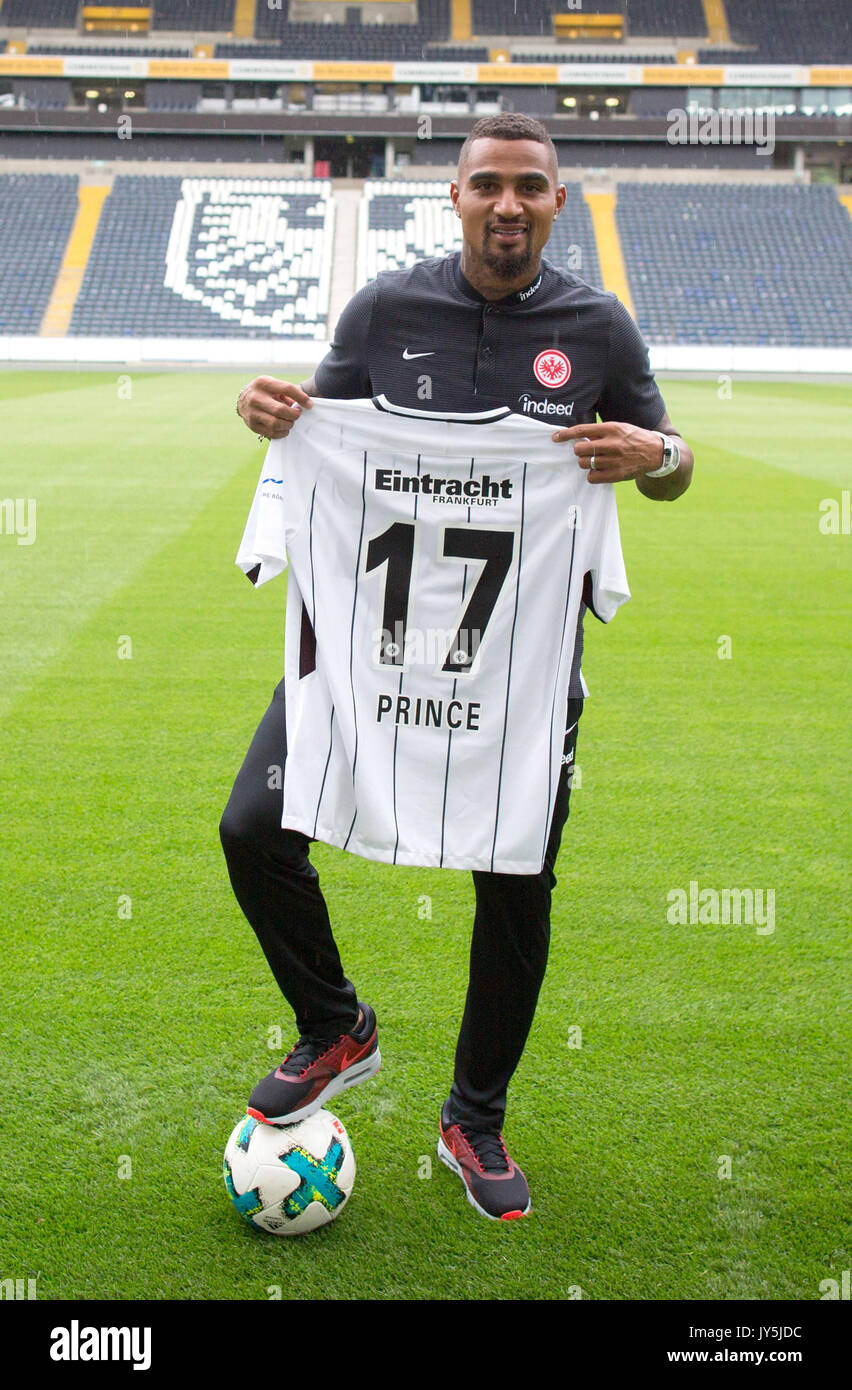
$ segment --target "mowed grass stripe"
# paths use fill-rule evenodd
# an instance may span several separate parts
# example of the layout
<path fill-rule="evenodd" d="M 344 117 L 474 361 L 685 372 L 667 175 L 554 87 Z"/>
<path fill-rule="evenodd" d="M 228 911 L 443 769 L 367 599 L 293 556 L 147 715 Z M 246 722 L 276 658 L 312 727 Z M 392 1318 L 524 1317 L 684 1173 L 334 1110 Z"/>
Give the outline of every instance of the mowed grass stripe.
<path fill-rule="evenodd" d="M 840 1122 L 837 1088 L 849 1005 L 835 974 L 848 959 L 848 832 L 842 818 L 848 736 L 842 714 L 844 608 L 832 541 L 816 528 L 818 485 L 773 474 L 758 463 L 733 475 L 728 455 L 704 448 L 694 489 L 675 508 L 649 507 L 629 492 L 618 495 L 633 598 L 607 633 L 590 624 L 585 666 L 593 691 L 582 724 L 577 758 L 584 774 L 561 859 L 556 918 L 569 908 L 562 1015 L 584 1029 L 584 1049 L 571 1055 L 572 1077 L 589 1071 L 586 1123 L 578 1126 L 584 1149 L 590 1134 L 600 1135 L 592 1173 L 638 1146 L 650 1148 L 647 1172 L 657 1171 L 661 1206 L 679 1194 L 671 1176 L 677 1158 L 660 1164 L 661 1123 L 681 1147 L 679 1163 L 694 1161 L 716 1226 L 695 1219 L 697 1253 L 714 1249 L 714 1275 L 689 1297 L 817 1296 L 819 1258 L 808 1277 L 777 1238 L 799 1206 L 811 1218 L 829 1188 L 821 1234 L 829 1253 L 838 1234 Z M 666 894 L 692 879 L 707 887 L 762 885 L 776 890 L 777 932 L 759 939 L 754 927 L 669 926 Z M 732 1153 L 764 1151 L 763 1204 L 737 1212 L 737 1182 L 720 1183 L 709 1156 Z M 589 865 L 605 865 L 611 876 L 596 900 L 587 898 Z M 620 1091 L 617 1065 L 600 1077 L 596 1053 L 624 1056 Z M 761 1256 L 737 1269 L 733 1254 L 738 1242 Z M 602 1109 L 623 1141 L 628 1106 L 631 1142 L 611 1142 Z M 606 1042 L 596 1042 L 602 991 L 606 1002 Z M 732 659 L 719 661 L 717 641 L 732 634 Z M 814 1146 L 814 1119 L 821 1109 L 822 1142 Z M 724 1279 L 724 1250 L 730 1250 L 730 1282 Z M 589 947 L 575 956 L 576 933 Z M 734 1157 L 734 1176 L 749 1181 Z M 632 1093 L 641 1072 L 639 1104 Z"/>
<path fill-rule="evenodd" d="M 0 430 L 3 440 L 3 498 L 34 499 L 35 540 L 22 545 L 14 535 L 0 534 L 4 618 L 0 650 L 5 679 L 0 694 L 0 715 L 23 693 L 33 673 L 46 668 L 78 625 L 96 610 L 105 596 L 126 584 L 134 572 L 192 520 L 208 497 L 251 452 L 251 437 L 226 402 L 235 401 L 242 377 L 116 374 L 52 374 L 14 373 L 0 377 Z M 258 467 L 263 456 L 254 444 Z"/>
<path fill-rule="evenodd" d="M 23 1239 L 27 1266 L 41 1270 L 43 1296 L 264 1297 L 271 1278 L 281 1281 L 283 1249 L 244 1233 L 219 1184 L 220 1151 L 258 1069 L 271 1065 L 268 1029 L 289 1021 L 255 944 L 231 897 L 216 837 L 216 822 L 232 778 L 280 666 L 284 585 L 256 595 L 232 564 L 204 567 L 214 535 L 233 538 L 235 509 L 243 516 L 254 485 L 254 472 L 218 496 L 196 525 L 124 592 L 108 601 L 78 639 L 67 663 L 40 684 L 31 719 L 22 709 L 18 728 L 36 766 L 49 759 L 57 775 L 62 806 L 49 838 L 38 830 L 43 799 L 26 773 L 14 852 L 30 889 L 19 893 L 10 929 L 20 948 L 7 1028 L 17 1067 L 6 1075 L 20 1102 L 36 1108 L 45 1063 L 51 1078 L 50 1115 L 60 1118 L 68 1162 L 47 1191 L 36 1177 L 47 1150 L 36 1139 L 33 1176 L 16 1186 L 14 1240 Z M 288 1247 L 287 1293 L 314 1297 L 396 1295 L 399 1258 L 353 1282 L 349 1264 L 365 1230 L 342 1224 L 326 1237 L 344 1246 L 317 1279 L 315 1247 Z M 407 1159 L 391 1126 L 391 1110 L 380 1094 L 374 1118 L 384 1138 L 372 1164 L 369 1137 L 358 1133 L 358 1161 L 380 1177 L 371 1217 L 366 1183 L 367 1233 L 387 1227 L 386 1186 L 397 1180 L 396 1166 Z M 119 612 L 134 638 L 134 659 L 105 671 L 96 654 Z M 377 913 L 364 883 L 352 902 L 342 890 L 356 934 Z M 93 673 L 77 686 L 74 706 L 62 719 L 54 696 L 74 669 Z M 421 1016 L 418 980 L 396 991 L 396 1008 Z M 132 1157 L 135 1175 L 125 1188 L 116 1177 L 120 1153 Z M 213 1230 L 229 1255 L 226 1268 L 206 1254 Z M 122 892 L 132 899 L 132 919 L 117 915 Z M 427 1110 L 429 1149 L 434 1141 L 434 1112 Z M 57 712 L 39 723 L 37 709 Z M 452 1062 L 448 1036 L 444 1070 Z M 33 1216 L 21 1226 L 21 1207 Z"/>
<path fill-rule="evenodd" d="M 242 1226 L 219 1187 L 220 1152 L 254 1078 L 274 1062 L 268 1030 L 280 1024 L 286 1050 L 290 1018 L 228 887 L 215 827 L 233 776 L 281 668 L 284 584 L 255 593 L 231 563 L 257 475 L 251 455 L 187 528 L 104 602 L 7 722 L 6 803 L 16 808 L 6 841 L 18 884 L 6 895 L 9 978 L 5 1019 L 10 1153 L 31 1154 L 26 1172 L 3 1184 L 3 1267 L 40 1274 L 40 1297 L 266 1298 L 269 1284 L 296 1298 L 561 1298 L 577 1287 L 589 1298 L 818 1297 L 819 1280 L 848 1265 L 848 1234 L 840 1223 L 845 875 L 837 817 L 848 738 L 841 713 L 836 561 L 812 520 L 818 484 L 756 466 L 742 477 L 725 454 L 708 452 L 692 493 L 671 509 L 618 493 L 632 599 L 607 631 L 589 619 L 586 670 L 593 691 L 580 730 L 578 788 L 559 863 L 551 963 L 531 1040 L 513 1090 L 507 1135 L 533 1186 L 534 1219 L 502 1230 L 476 1216 L 434 1155 L 437 1110 L 446 1091 L 464 994 L 472 896 L 469 875 L 393 869 L 315 846 L 347 970 L 379 1012 L 385 1065 L 378 1079 L 335 1104 L 354 1140 L 360 1172 L 341 1221 L 302 1242 L 269 1241 Z M 666 893 L 695 877 L 704 886 L 774 887 L 777 929 L 669 925 Z M 111 636 L 117 628 L 133 636 L 133 660 L 119 662 Z M 814 652 L 826 649 L 818 690 L 809 679 Z M 731 660 L 717 658 L 719 632 L 732 634 Z M 815 613 L 799 595 L 817 590 L 825 600 Z M 117 1178 L 120 1155 L 132 1157 L 133 1177 Z M 118 917 L 120 894 L 132 899 L 132 918 Z M 572 1026 L 582 1027 L 582 1047 L 567 1046 Z M 723 1155 L 731 1156 L 732 1178 L 717 1176 Z M 59 1126 L 64 1163 L 54 1161 Z"/>
<path fill-rule="evenodd" d="M 849 382 L 800 384 L 788 381 L 742 381 L 734 374 L 720 374 L 718 381 L 661 381 L 659 385 L 674 424 L 698 451 L 708 446 L 725 450 L 739 460 L 737 466 L 747 465 L 748 460 L 758 461 L 774 469 L 799 473 L 838 487 L 849 487 L 852 482 L 852 453 L 848 425 Z"/>

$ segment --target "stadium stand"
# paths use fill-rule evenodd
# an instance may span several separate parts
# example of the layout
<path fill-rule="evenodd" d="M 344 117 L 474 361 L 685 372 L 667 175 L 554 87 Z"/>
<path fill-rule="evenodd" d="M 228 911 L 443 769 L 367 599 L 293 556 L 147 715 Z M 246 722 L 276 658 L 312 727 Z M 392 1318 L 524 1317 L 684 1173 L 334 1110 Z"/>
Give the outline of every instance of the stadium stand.
<path fill-rule="evenodd" d="M 260 4 L 256 11 L 255 38 L 264 42 L 253 44 L 217 43 L 216 57 L 275 57 L 345 59 L 369 61 L 423 60 L 431 43 L 450 38 L 450 0 L 418 0 L 416 24 L 363 24 L 358 21 L 331 23 L 289 22 L 287 0 L 280 11 Z"/>
<path fill-rule="evenodd" d="M 14 26 L 32 28 L 75 29 L 80 0 L 4 0 L 0 17 L 4 26 Z"/>
<path fill-rule="evenodd" d="M 842 348 L 852 346 L 852 221 L 831 187 L 787 184 L 619 182 L 614 220 L 611 194 L 584 193 L 581 181 L 572 181 L 546 253 L 547 260 L 595 285 L 615 288 L 633 308 L 648 343 Z M 330 181 L 118 175 L 103 206 L 67 336 L 138 338 L 326 338 L 328 330 L 333 214 Z M 4 174 L 0 179 L 0 335 L 38 335 L 75 221 L 77 200 L 75 175 Z M 442 180 L 367 180 L 361 203 L 355 279 L 361 285 L 380 272 L 457 249 L 460 231 Z M 613 283 L 613 251 L 627 273 L 623 288 Z M 606 255 L 609 280 L 603 280 L 599 253 Z"/>
<path fill-rule="evenodd" d="M 588 283 L 597 287 L 602 287 L 602 279 L 592 220 L 580 183 L 569 183 L 566 187 L 566 203 L 554 227 L 545 252 L 546 258 L 559 268 L 572 272 Z"/>
<path fill-rule="evenodd" d="M 202 179 L 119 175 L 104 208 L 71 323 L 71 335 L 263 338 L 278 336 L 320 338 L 326 335 L 333 212 L 329 181 Z"/>
<path fill-rule="evenodd" d="M 260 44 L 216 43 L 215 54 L 217 58 L 322 58 L 332 60 L 371 61 L 423 60 L 426 37 L 417 25 L 396 24 L 353 26 L 301 22 L 288 25 L 284 36 L 277 43 Z"/>
<path fill-rule="evenodd" d="M 617 225 L 639 325 L 650 343 L 709 343 L 832 347 L 852 344 L 852 221 L 830 188 L 822 186 L 727 184 L 618 184 Z"/>
<path fill-rule="evenodd" d="M 234 13 L 235 0 L 150 0 L 149 6 L 153 13 L 152 30 L 190 32 L 230 32 Z M 76 29 L 82 0 L 4 0 L 0 14 L 2 25 L 31 28 Z"/>
<path fill-rule="evenodd" d="M 485 47 L 473 45 L 461 46 L 427 44 L 424 54 L 425 61 L 438 62 L 487 62 L 490 57 L 490 50 Z"/>
<path fill-rule="evenodd" d="M 693 38 L 705 35 L 707 31 L 707 21 L 702 0 L 622 0 L 613 8 L 625 14 L 629 35 L 635 38 L 642 37 L 689 37 Z M 609 9 L 608 3 L 592 0 L 591 8 L 592 12 Z M 585 0 L 584 10 L 590 9 L 589 2 Z"/>
<path fill-rule="evenodd" d="M 763 0 L 737 0 L 727 6 L 732 41 L 745 47 L 737 49 L 699 49 L 699 57 L 707 61 L 735 63 L 808 63 L 845 64 L 852 61 L 852 7 L 847 0 L 820 0 L 819 4 L 803 4 L 801 0 L 774 0 L 770 6 Z"/>
<path fill-rule="evenodd" d="M 37 335 L 58 273 L 77 212 L 77 177 L 69 174 L 0 174 L 0 335 Z"/>
<path fill-rule="evenodd" d="M 235 0 L 153 0 L 153 17 L 152 30 L 219 32 L 229 32 L 233 20 Z"/>
<path fill-rule="evenodd" d="M 459 223 L 453 211 L 444 186 L 425 181 L 367 180 L 364 185 L 359 232 L 357 284 L 362 286 L 383 270 L 395 270 L 410 265 L 416 260 L 446 254 L 459 248 L 461 244 Z"/>
<path fill-rule="evenodd" d="M 631 54 L 623 52 L 593 53 L 574 53 L 569 48 L 554 52 L 524 52 L 516 51 L 511 54 L 511 62 L 534 63 L 570 63 L 599 65 L 608 61 L 624 62 L 633 60 Z M 677 60 L 674 53 L 647 53 L 643 51 L 635 60 L 642 63 L 651 65 L 674 64 Z"/>
<path fill-rule="evenodd" d="M 459 246 L 459 223 L 450 210 L 446 182 L 424 179 L 422 168 L 455 164 L 463 122 L 498 108 L 562 117 L 557 134 L 563 175 L 588 170 L 592 179 L 569 178 L 567 203 L 545 253 L 554 264 L 622 294 L 652 345 L 751 345 L 842 348 L 852 345 L 852 200 L 806 178 L 849 175 L 840 120 L 852 110 L 849 89 L 815 76 L 789 88 L 725 85 L 695 91 L 688 85 L 619 82 L 619 111 L 592 130 L 581 126 L 589 105 L 615 89 L 591 85 L 576 128 L 560 105 L 568 84 L 425 81 L 405 85 L 153 77 L 134 85 L 134 137 L 119 141 L 82 103 L 88 79 L 32 75 L 23 65 L 0 83 L 2 105 L 16 106 L 0 141 L 7 168 L 17 158 L 108 160 L 113 187 L 92 223 L 63 325 L 54 325 L 54 308 L 68 270 L 62 258 L 77 214 L 76 175 L 3 175 L 0 190 L 0 334 L 117 338 L 325 339 L 333 269 L 337 296 L 352 275 L 333 254 L 334 203 L 329 179 L 280 178 L 280 164 L 354 179 L 355 164 L 335 151 L 348 128 L 365 158 L 359 172 L 407 167 L 405 178 L 369 179 L 363 187 L 355 272 L 358 283 L 419 258 L 441 255 Z M 257 0 L 252 38 L 248 6 L 236 26 L 236 0 L 152 0 L 152 37 L 111 43 L 70 33 L 81 20 L 80 0 L 0 0 L 1 25 L 27 29 L 27 53 L 190 58 L 196 51 L 188 36 L 201 34 L 218 57 L 486 62 L 500 45 L 512 63 L 576 63 L 572 90 L 585 91 L 584 67 L 608 62 L 670 65 L 687 42 L 712 64 L 843 64 L 852 55 L 852 6 L 849 1 L 725 0 L 723 25 L 700 0 L 583 0 L 582 14 L 625 14 L 625 41 L 556 44 L 553 16 L 566 11 L 562 0 L 471 0 L 472 37 L 468 43 L 452 37 L 451 0 L 418 0 L 416 23 L 365 24 L 356 5 L 341 23 L 307 23 Z M 749 140 L 673 145 L 649 123 L 700 100 L 722 107 L 753 99 L 757 107 L 776 100 L 779 131 L 774 161 Z M 801 124 L 781 143 L 782 118 L 799 113 L 838 117 L 832 134 L 801 137 Z M 355 254 L 356 189 L 337 187 L 338 215 Z M 234 122 L 229 130 L 216 112 L 288 113 L 288 122 Z M 413 139 L 410 116 L 452 117 L 428 139 Z M 135 119 L 136 108 L 177 118 Z M 254 164 L 254 177 L 236 177 L 243 162 Z M 88 170 L 82 182 L 107 185 Z"/>
<path fill-rule="evenodd" d="M 577 11 L 577 17 L 602 13 L 624 14 L 628 34 L 633 37 L 672 38 L 677 36 L 702 37 L 707 35 L 707 24 L 701 0 L 617 0 L 584 0 L 581 11 Z M 476 35 L 521 35 L 527 38 L 554 35 L 553 15 L 565 11 L 565 5 L 558 0 L 525 0 L 522 6 L 514 0 L 472 0 L 473 30 Z"/>
<path fill-rule="evenodd" d="M 176 43 L 170 47 L 157 46 L 146 42 L 133 45 L 95 43 L 82 39 L 78 41 L 56 42 L 37 42 L 28 44 L 27 51 L 29 55 L 48 55 L 65 56 L 80 55 L 100 57 L 104 56 L 142 58 L 190 58 L 194 56 L 194 45 Z M 0 9 L 0 16 L 5 12 Z"/>
<path fill-rule="evenodd" d="M 415 25 L 403 24 L 365 25 L 358 28 L 337 24 L 320 25 L 305 22 L 291 24 L 286 31 L 286 38 L 275 44 L 239 44 L 220 42 L 216 44 L 215 57 L 227 59 L 240 58 L 321 58 L 331 60 L 370 61 L 488 61 L 489 50 L 481 47 L 455 51 L 451 56 L 429 44 L 425 33 Z"/>
<path fill-rule="evenodd" d="M 341 28 L 356 31 L 367 30 L 378 43 L 386 32 L 398 29 L 407 29 L 421 40 L 449 38 L 450 29 L 449 19 L 450 9 L 450 0 L 418 0 L 417 11 L 418 16 L 417 23 L 412 25 L 362 24 L 356 19 L 345 25 L 329 24 L 290 23 L 287 0 L 283 0 L 282 9 L 273 9 L 262 3 L 257 6 L 255 25 L 255 37 L 260 40 L 285 42 L 293 29 L 314 31 L 319 36 L 331 29 Z"/>

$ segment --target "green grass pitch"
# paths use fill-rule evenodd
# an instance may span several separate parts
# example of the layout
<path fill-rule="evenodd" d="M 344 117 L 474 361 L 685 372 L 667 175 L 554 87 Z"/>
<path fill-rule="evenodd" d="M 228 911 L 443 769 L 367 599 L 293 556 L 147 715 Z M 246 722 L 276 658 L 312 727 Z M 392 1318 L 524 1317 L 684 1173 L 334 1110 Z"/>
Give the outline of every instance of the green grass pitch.
<path fill-rule="evenodd" d="M 848 647 L 852 538 L 842 520 L 852 476 L 844 386 L 663 381 L 668 411 L 698 455 L 694 487 L 676 505 L 650 504 L 627 483 L 617 493 L 632 600 L 606 629 L 589 617 L 584 668 L 591 691 L 577 743 L 580 774 L 558 866 L 551 959 L 533 1032 L 511 1092 L 506 1138 L 532 1183 L 531 1219 L 502 1225 L 481 1220 L 435 1155 L 437 1114 L 448 1085 L 464 992 L 472 902 L 470 875 L 378 866 L 320 845 L 314 850 L 348 972 L 378 1011 L 384 1064 L 379 1077 L 332 1104 L 350 1131 L 359 1167 L 353 1196 L 339 1220 L 314 1236 L 286 1241 L 252 1231 L 231 1208 L 220 1176 L 222 1150 L 253 1083 L 290 1046 L 293 1023 L 231 893 L 216 829 L 231 783 L 282 667 L 284 581 L 255 593 L 233 563 L 263 454 L 233 412 L 241 375 L 5 373 L 0 379 L 3 499 L 36 499 L 34 542 L 0 533 L 3 594 L 0 776 L 3 784 L 3 1168 L 0 1186 L 0 1276 L 36 1279 L 39 1299 L 362 1299 L 816 1300 L 852 1261 L 844 1170 L 848 1041 Z M 670 893 L 750 887 L 774 894 L 773 924 L 670 923 Z"/>

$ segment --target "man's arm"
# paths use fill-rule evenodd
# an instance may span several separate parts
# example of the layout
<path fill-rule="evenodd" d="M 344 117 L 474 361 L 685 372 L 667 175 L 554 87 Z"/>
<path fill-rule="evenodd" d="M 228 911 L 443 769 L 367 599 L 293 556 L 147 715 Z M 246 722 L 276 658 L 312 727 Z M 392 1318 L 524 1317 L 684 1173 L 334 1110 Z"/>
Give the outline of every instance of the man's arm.
<path fill-rule="evenodd" d="M 650 479 L 644 473 L 636 476 L 636 487 L 643 495 L 653 500 L 674 500 L 685 492 L 691 484 L 694 461 L 694 456 L 689 446 L 672 424 L 666 412 L 655 428 L 661 433 L 674 437 L 678 445 L 679 459 L 677 469 L 666 477 L 658 480 Z M 660 441 L 660 455 L 657 466 L 661 466 L 662 456 L 662 441 Z"/>
<path fill-rule="evenodd" d="M 587 470 L 589 483 L 616 482 L 634 478 L 640 493 L 653 500 L 674 500 L 686 491 L 691 482 L 694 462 L 693 454 L 665 412 L 653 431 L 618 421 L 608 421 L 574 426 L 556 431 L 552 437 L 556 442 L 571 441 L 580 466 Z M 677 469 L 658 481 L 645 476 L 661 467 L 663 450 L 660 433 L 675 436 L 680 456 Z"/>
<path fill-rule="evenodd" d="M 311 408 L 311 397 L 320 397 L 313 376 L 300 386 L 269 377 L 259 377 L 243 388 L 237 400 L 237 412 L 251 431 L 262 438 L 272 439 L 285 437 L 301 414 L 303 408 Z"/>
<path fill-rule="evenodd" d="M 606 373 L 595 409 L 601 423 L 581 425 L 558 431 L 553 438 L 571 440 L 581 467 L 588 470 L 588 482 L 616 482 L 634 478 L 639 492 L 653 500 L 674 500 L 689 488 L 693 467 L 693 453 L 671 424 L 650 366 L 649 351 L 634 320 L 624 305 L 613 296 L 612 313 Z M 660 433 L 675 435 L 680 456 L 677 469 L 658 481 L 645 476 L 663 466 L 663 446 Z M 625 422 L 642 420 L 642 426 Z"/>

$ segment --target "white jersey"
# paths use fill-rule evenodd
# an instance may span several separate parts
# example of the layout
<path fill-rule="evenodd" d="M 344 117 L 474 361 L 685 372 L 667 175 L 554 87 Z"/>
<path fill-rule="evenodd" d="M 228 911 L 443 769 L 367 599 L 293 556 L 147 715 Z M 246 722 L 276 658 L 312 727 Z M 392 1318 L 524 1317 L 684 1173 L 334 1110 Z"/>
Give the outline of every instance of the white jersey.
<path fill-rule="evenodd" d="M 605 622 L 628 597 L 613 486 L 588 484 L 569 444 L 552 441 L 553 427 L 503 410 L 452 416 L 398 409 L 379 396 L 375 401 L 316 399 L 287 436 L 269 446 L 236 563 L 259 585 L 290 566 L 285 637 L 286 760 L 282 825 L 372 859 L 402 864 L 534 875 L 541 870 L 559 776 L 574 641 L 586 574 L 592 581 L 586 599 Z"/>

